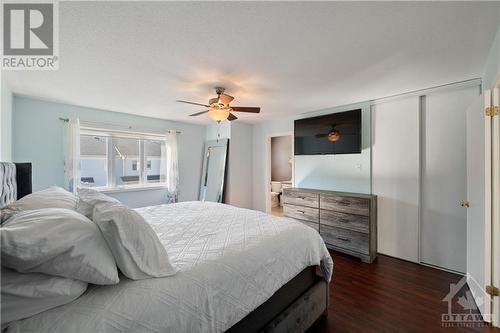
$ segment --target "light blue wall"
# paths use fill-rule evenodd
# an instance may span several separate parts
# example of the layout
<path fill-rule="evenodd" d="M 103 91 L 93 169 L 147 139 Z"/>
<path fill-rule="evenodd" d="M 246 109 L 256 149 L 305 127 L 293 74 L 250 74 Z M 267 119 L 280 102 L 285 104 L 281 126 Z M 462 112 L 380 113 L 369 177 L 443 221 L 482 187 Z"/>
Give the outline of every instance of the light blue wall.
<path fill-rule="evenodd" d="M 253 130 L 253 185 L 252 190 L 253 196 L 252 201 L 253 209 L 262 211 L 266 211 L 266 201 L 267 177 L 267 172 L 270 172 L 266 165 L 268 156 L 267 145 L 268 145 L 269 135 L 283 134 L 293 132 L 294 118 L 287 117 L 274 121 L 267 121 L 254 125 Z"/>
<path fill-rule="evenodd" d="M 178 141 L 179 153 L 180 201 L 197 200 L 202 163 L 202 157 L 206 131 L 205 126 L 170 121 L 127 114 L 38 100 L 14 95 L 13 100 L 13 160 L 18 162 L 29 161 L 33 163 L 33 190 L 40 190 L 52 185 L 63 186 L 64 172 L 63 128 L 65 124 L 57 118 L 62 117 L 78 117 L 82 120 L 87 121 L 100 122 L 132 126 L 139 129 L 147 129 L 153 132 L 162 133 L 169 129 L 181 130 Z M 113 196 L 124 198 L 124 203 L 132 207 L 147 204 L 160 204 L 165 197 L 163 191 L 141 191 L 113 194 Z"/>
<path fill-rule="evenodd" d="M 371 125 L 370 104 L 362 104 L 324 110 L 313 113 L 317 115 L 339 112 L 360 108 L 362 109 L 362 150 L 360 154 L 315 155 L 309 155 L 295 156 L 294 161 L 294 186 L 298 187 L 327 190 L 362 193 L 371 193 Z M 312 114 L 308 114 L 307 117 L 312 116 Z"/>
<path fill-rule="evenodd" d="M 266 201 L 265 194 L 267 186 L 267 177 L 268 141 L 270 136 L 293 133 L 295 119 L 305 118 L 360 108 L 362 109 L 362 152 L 358 154 L 294 156 L 294 186 L 298 187 L 349 192 L 371 193 L 371 116 L 369 103 L 361 103 L 315 111 L 295 117 L 289 117 L 274 121 L 268 121 L 254 125 L 253 134 L 253 208 L 264 212 L 266 208 Z"/>
<path fill-rule="evenodd" d="M 1 83 L 1 88 L 0 121 L 0 161 L 7 161 L 7 162 L 12 160 L 12 93 L 9 86 L 6 82 L 2 76 Z"/>

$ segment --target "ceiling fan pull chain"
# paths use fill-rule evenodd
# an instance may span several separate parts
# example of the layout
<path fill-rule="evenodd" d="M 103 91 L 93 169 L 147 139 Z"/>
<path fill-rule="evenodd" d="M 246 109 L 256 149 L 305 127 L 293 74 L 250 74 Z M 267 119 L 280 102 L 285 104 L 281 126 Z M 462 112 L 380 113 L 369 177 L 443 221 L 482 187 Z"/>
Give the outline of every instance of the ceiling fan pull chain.
<path fill-rule="evenodd" d="M 219 141 L 220 137 L 220 133 L 221 121 L 217 121 L 217 127 L 218 125 L 217 134 L 217 144 Z"/>

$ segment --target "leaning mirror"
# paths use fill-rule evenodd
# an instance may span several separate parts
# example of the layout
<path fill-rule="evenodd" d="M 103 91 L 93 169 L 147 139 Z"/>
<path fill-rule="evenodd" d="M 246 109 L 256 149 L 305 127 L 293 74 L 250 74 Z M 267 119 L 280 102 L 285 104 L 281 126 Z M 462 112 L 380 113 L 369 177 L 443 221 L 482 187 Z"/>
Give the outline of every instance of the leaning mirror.
<path fill-rule="evenodd" d="M 207 141 L 205 145 L 204 157 L 202 175 L 199 196 L 199 201 L 224 202 L 224 184 L 226 169 L 226 163 L 227 151 L 229 139 L 218 139 L 220 140 Z"/>

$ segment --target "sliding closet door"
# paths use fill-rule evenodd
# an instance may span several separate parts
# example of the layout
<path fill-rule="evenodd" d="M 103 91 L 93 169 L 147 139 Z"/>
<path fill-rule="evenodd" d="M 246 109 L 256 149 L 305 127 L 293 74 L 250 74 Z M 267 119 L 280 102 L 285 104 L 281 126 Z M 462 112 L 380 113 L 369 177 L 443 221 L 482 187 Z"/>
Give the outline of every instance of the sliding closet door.
<path fill-rule="evenodd" d="M 418 251 L 419 243 L 418 233 L 419 227 L 419 97 L 411 97 L 378 104 L 372 106 L 372 192 L 377 195 L 378 231 L 378 252 L 415 262 L 419 261 Z"/>
<path fill-rule="evenodd" d="M 466 110 L 479 92 L 478 87 L 462 89 L 431 94 L 423 97 L 421 115 L 421 220 L 421 262 L 459 272 L 466 272 L 467 216 L 466 208 L 461 205 L 467 199 L 466 140 Z"/>

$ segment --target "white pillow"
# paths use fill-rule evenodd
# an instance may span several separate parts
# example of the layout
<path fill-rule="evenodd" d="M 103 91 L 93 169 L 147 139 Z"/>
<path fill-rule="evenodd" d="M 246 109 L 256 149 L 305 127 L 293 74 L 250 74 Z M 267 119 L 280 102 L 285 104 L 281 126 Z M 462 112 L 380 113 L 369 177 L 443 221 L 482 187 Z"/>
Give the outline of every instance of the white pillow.
<path fill-rule="evenodd" d="M 91 219 L 92 219 L 93 211 L 96 204 L 105 202 L 112 203 L 118 203 L 120 202 L 116 199 L 101 193 L 95 190 L 87 188 L 79 188 L 78 191 L 78 199 L 77 206 L 76 210 L 80 213 Z"/>
<path fill-rule="evenodd" d="M 2 329 L 10 322 L 29 317 L 36 314 L 70 302 L 74 300 L 84 293 L 87 288 L 87 283 L 82 281 L 53 276 L 37 273 L 21 273 L 2 267 L 1 270 L 1 319 Z"/>
<path fill-rule="evenodd" d="M 37 272 L 85 281 L 90 283 L 106 285 L 119 283 L 117 268 L 113 256 L 97 226 L 86 217 L 72 210 L 53 208 L 42 209 L 19 212 L 6 222 L 1 229 L 1 251 L 2 265 L 16 270 L 20 272 Z"/>
<path fill-rule="evenodd" d="M 73 194 L 60 187 L 54 186 L 44 190 L 32 193 L 18 200 L 3 208 L 0 214 L 2 223 L 12 216 L 21 211 L 48 208 L 63 208 L 72 210 L 76 210 L 77 202 L 77 197 Z"/>
<path fill-rule="evenodd" d="M 96 205 L 93 216 L 94 222 L 98 225 L 112 252 L 119 268 L 124 275 L 135 280 L 173 275 L 178 271 L 171 264 L 167 253 L 164 247 L 159 240 L 155 232 L 139 213 L 120 204 L 101 203 Z"/>

